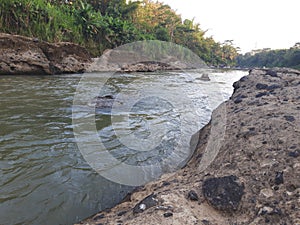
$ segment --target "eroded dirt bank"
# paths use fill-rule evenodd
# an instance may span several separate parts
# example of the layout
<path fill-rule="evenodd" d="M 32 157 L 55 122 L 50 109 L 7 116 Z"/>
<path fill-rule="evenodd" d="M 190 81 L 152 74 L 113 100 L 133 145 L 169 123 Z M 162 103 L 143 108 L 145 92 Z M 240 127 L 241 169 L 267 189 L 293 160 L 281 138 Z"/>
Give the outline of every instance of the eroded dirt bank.
<path fill-rule="evenodd" d="M 16 35 L 0 33 L 0 75 L 42 75 L 51 74 L 74 73 L 80 73 L 85 71 L 86 67 L 90 64 L 92 59 L 86 49 L 76 44 L 64 42 L 54 44 L 41 41 L 37 39 Z"/>
<path fill-rule="evenodd" d="M 300 224 L 300 71 L 285 69 L 276 69 L 272 70 L 252 70 L 250 74 L 234 84 L 235 90 L 230 100 L 222 104 L 214 111 L 213 118 L 199 133 L 199 141 L 197 149 L 187 166 L 175 173 L 165 175 L 160 179 L 139 188 L 122 203 L 111 209 L 99 213 L 87 220 L 80 223 L 85 225 L 116 224 L 144 224 L 151 225 L 164 224 L 181 225 L 200 224 L 209 225 L 216 224 L 220 225 L 224 224 Z M 224 121 L 224 128 L 225 132 L 219 146 L 215 145 L 211 150 L 218 148 L 216 156 L 211 164 L 206 168 L 204 160 L 212 140 L 214 140 L 212 133 L 218 138 L 218 133 L 212 132 L 215 124 Z"/>

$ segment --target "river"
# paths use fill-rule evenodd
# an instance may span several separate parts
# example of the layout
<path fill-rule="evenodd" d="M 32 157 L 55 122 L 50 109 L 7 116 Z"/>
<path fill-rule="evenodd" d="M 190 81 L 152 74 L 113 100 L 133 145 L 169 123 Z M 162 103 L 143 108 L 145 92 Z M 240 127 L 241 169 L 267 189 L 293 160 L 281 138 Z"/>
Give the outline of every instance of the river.
<path fill-rule="evenodd" d="M 79 221 L 119 202 L 134 187 L 116 183 L 99 175 L 87 162 L 79 149 L 74 136 L 72 118 L 73 102 L 75 92 L 82 75 L 73 75 L 47 76 L 0 76 L 0 83 L 0 221 L 0 225 L 37 224 L 51 225 L 58 224 L 71 224 Z M 175 91 L 179 88 L 186 92 L 194 107 L 185 109 L 195 111 L 187 121 L 194 121 L 199 120 L 199 127 L 203 126 L 209 121 L 211 112 L 216 107 L 231 96 L 233 90 L 232 83 L 248 73 L 244 71 L 209 71 L 210 81 L 200 80 L 200 72 L 175 72 L 118 74 L 106 84 L 111 93 L 101 93 L 110 99 L 110 94 L 114 96 L 121 90 L 130 87 L 131 99 L 136 99 L 135 89 L 141 88 L 141 84 L 156 88 L 155 84 L 163 84 L 165 90 Z M 164 144 L 155 147 L 158 153 L 147 155 L 134 153 L 120 144 L 116 139 L 115 131 L 127 124 L 119 122 L 113 126 L 109 120 L 111 113 L 122 113 L 117 110 L 113 112 L 105 107 L 95 109 L 96 126 L 98 133 L 103 139 L 107 148 L 117 158 L 129 164 L 149 163 L 156 159 L 162 148 L 166 148 L 165 152 L 169 151 L 178 134 L 179 119 L 171 113 L 171 109 L 176 103 L 153 97 L 149 97 L 137 102 L 132 106 L 132 122 L 130 129 L 138 138 L 144 138 L 148 136 L 147 119 L 142 118 L 151 118 L 151 124 L 161 124 L 171 131 L 170 136 L 158 135 L 154 137 Z"/>

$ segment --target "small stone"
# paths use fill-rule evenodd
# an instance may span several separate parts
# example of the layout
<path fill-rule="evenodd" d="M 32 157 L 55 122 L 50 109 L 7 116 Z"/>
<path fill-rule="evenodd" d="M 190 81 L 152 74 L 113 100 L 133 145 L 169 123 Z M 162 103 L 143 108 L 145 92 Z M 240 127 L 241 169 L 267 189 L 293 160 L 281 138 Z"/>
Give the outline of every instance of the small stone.
<path fill-rule="evenodd" d="M 267 198 L 269 198 L 273 196 L 273 191 L 270 189 L 262 189 L 260 192 L 260 194 Z"/>
<path fill-rule="evenodd" d="M 242 82 L 248 81 L 246 80 L 250 79 L 246 76 L 243 77 L 239 80 Z"/>
<path fill-rule="evenodd" d="M 39 42 L 39 40 L 40 39 L 36 38 L 31 39 L 34 41 L 32 42 Z"/>
<path fill-rule="evenodd" d="M 117 216 L 122 216 L 128 212 L 126 211 L 121 211 L 117 213 Z"/>
<path fill-rule="evenodd" d="M 294 116 L 284 116 L 285 119 L 290 122 L 294 122 L 295 120 Z"/>
<path fill-rule="evenodd" d="M 264 207 L 260 209 L 258 213 L 259 215 L 263 215 L 270 214 L 273 210 L 271 207 L 265 206 Z"/>
<path fill-rule="evenodd" d="M 203 225 L 210 225 L 210 221 L 204 219 L 204 220 L 201 221 Z"/>
<path fill-rule="evenodd" d="M 277 190 L 278 192 L 279 188 L 278 186 L 274 186 L 273 188 L 276 192 Z"/>
<path fill-rule="evenodd" d="M 269 86 L 265 89 L 271 91 L 272 91 L 279 88 L 282 88 L 282 86 L 277 84 L 274 84 Z"/>
<path fill-rule="evenodd" d="M 254 97 L 259 98 L 260 98 L 260 97 L 268 95 L 268 93 L 266 92 L 261 92 L 259 93 Z"/>
<path fill-rule="evenodd" d="M 169 210 L 173 210 L 173 206 L 171 205 L 167 205 L 169 206 L 158 206 L 154 209 L 159 210 L 168 211 Z"/>
<path fill-rule="evenodd" d="M 174 216 L 173 215 L 173 213 L 169 212 L 162 214 L 165 215 L 163 216 L 167 218 L 168 217 Z"/>
<path fill-rule="evenodd" d="M 259 83 L 256 85 L 256 89 L 261 90 L 269 88 L 268 87 L 268 85 L 266 84 Z"/>
<path fill-rule="evenodd" d="M 272 77 L 278 77 L 277 72 L 272 70 L 267 70 L 266 75 L 270 75 Z"/>
<path fill-rule="evenodd" d="M 167 181 L 163 181 L 162 185 L 165 186 L 169 186 L 171 183 Z"/>
<path fill-rule="evenodd" d="M 241 103 L 243 101 L 240 95 L 239 97 L 237 97 L 234 101 L 235 104 Z"/>
<path fill-rule="evenodd" d="M 197 194 L 194 190 L 191 190 L 188 194 L 188 199 L 192 201 L 198 201 L 199 199 L 198 195 Z"/>
<path fill-rule="evenodd" d="M 296 158 L 300 156 L 300 150 L 296 150 L 296 151 L 289 152 L 288 156 L 289 155 L 291 157 L 292 157 Z"/>
<path fill-rule="evenodd" d="M 94 217 L 93 219 L 94 221 L 102 219 L 105 217 L 104 214 L 100 214 L 100 215 Z"/>
<path fill-rule="evenodd" d="M 275 179 L 275 184 L 278 185 L 285 183 L 284 182 L 283 176 L 283 172 L 276 172 Z"/>

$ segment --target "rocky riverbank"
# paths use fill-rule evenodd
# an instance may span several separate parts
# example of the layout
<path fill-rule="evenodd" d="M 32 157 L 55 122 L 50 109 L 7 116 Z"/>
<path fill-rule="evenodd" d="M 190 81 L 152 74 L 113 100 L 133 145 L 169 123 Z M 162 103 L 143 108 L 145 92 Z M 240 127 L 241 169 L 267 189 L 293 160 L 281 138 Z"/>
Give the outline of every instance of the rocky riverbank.
<path fill-rule="evenodd" d="M 162 70 L 192 69 L 195 65 L 184 62 L 175 56 L 170 56 L 167 54 L 157 62 L 150 57 L 150 58 L 140 53 L 130 50 L 125 47 L 121 47 L 113 50 L 106 50 L 100 58 L 91 58 L 91 57 L 86 49 L 76 44 L 63 42 L 59 43 L 50 43 L 39 40 L 35 38 L 30 38 L 18 35 L 15 35 L 0 33 L 0 75 L 46 75 L 70 73 L 97 72 L 109 71 L 118 72 L 152 72 Z"/>
<path fill-rule="evenodd" d="M 52 44 L 32 38 L 25 37 L 23 36 L 0 33 L 0 75 L 41 75 L 52 74 L 75 73 L 82 73 L 91 62 L 91 58 L 87 50 L 80 46 L 72 43 L 64 43 L 66 42 Z"/>
<path fill-rule="evenodd" d="M 295 70 L 281 69 L 274 70 L 252 70 L 249 75 L 234 84 L 235 89 L 231 98 L 216 109 L 209 124 L 199 131 L 199 140 L 197 149 L 188 164 L 182 169 L 175 173 L 165 175 L 160 179 L 138 188 L 120 204 L 113 208 L 104 211 L 79 224 L 91 225 L 110 224 L 145 224 L 149 225 L 166 224 L 174 225 L 191 224 L 215 225 L 242 224 L 300 224 L 300 102 L 300 72 Z M 217 123 L 223 123 L 224 137 L 219 139 L 218 132 L 213 130 Z M 212 145 L 216 140 L 220 143 Z"/>

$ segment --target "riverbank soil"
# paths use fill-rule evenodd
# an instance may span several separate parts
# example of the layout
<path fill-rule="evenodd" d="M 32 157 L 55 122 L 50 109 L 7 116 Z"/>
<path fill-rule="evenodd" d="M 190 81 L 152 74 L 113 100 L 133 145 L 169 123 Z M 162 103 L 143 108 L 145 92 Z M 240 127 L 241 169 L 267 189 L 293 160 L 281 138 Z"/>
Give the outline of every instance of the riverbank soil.
<path fill-rule="evenodd" d="M 31 38 L 15 35 L 0 33 L 0 75 L 46 75 L 72 73 L 81 73 L 85 71 L 86 67 L 90 64 L 92 59 L 86 49 L 76 44 L 64 42 L 58 43 L 50 43 Z"/>
<path fill-rule="evenodd" d="M 275 69 L 273 70 L 252 70 L 250 74 L 234 84 L 234 93 L 230 99 L 218 107 L 214 113 L 221 111 L 226 124 L 224 137 L 220 142 L 218 153 L 210 165 L 206 167 L 203 159 L 212 136 L 212 127 L 216 121 L 214 119 L 199 132 L 199 141 L 197 149 L 188 164 L 182 169 L 175 173 L 165 175 L 160 179 L 138 188 L 120 204 L 111 209 L 103 211 L 78 224 L 92 225 L 109 224 L 145 224 L 149 225 L 166 224 L 172 225 L 193 224 L 215 225 L 242 224 L 300 224 L 300 104 L 300 71 L 285 69 Z"/>

